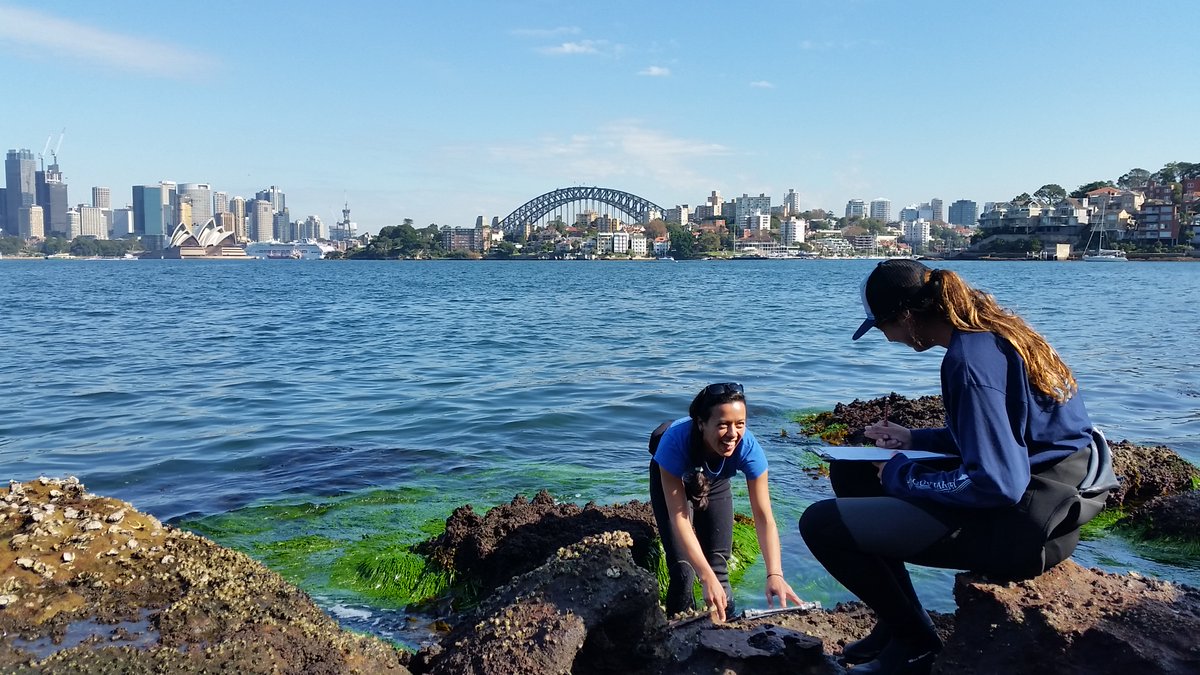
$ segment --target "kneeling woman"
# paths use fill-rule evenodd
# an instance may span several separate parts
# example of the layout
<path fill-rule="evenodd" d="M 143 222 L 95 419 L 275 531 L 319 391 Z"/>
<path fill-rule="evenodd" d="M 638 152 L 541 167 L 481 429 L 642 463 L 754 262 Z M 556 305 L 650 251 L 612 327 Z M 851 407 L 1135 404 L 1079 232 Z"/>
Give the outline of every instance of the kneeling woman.
<path fill-rule="evenodd" d="M 1091 516 L 1061 514 L 1061 505 L 1073 503 L 1085 474 L 1092 444 L 1105 442 L 1095 433 L 1071 371 L 1047 342 L 1018 316 L 1000 307 L 991 296 L 969 286 L 953 271 L 932 269 L 909 259 L 879 263 L 864 283 L 863 297 L 867 318 L 852 337 L 856 340 L 874 326 L 889 339 L 921 352 L 936 346 L 946 349 L 940 368 L 946 428 L 910 430 L 884 420 L 864 430 L 879 446 L 897 451 L 887 462 L 831 462 L 831 480 L 837 498 L 811 504 L 800 519 L 800 532 L 814 555 L 836 579 L 874 610 L 878 623 L 870 636 L 843 649 L 846 662 L 866 662 L 851 673 L 927 673 L 942 645 L 914 590 L 904 562 L 1018 578 L 1032 577 L 1070 555 L 1077 541 L 1079 521 Z M 946 466 L 908 460 L 903 450 L 912 448 L 945 452 L 956 456 Z"/>
<path fill-rule="evenodd" d="M 691 403 L 688 416 L 675 421 L 651 438 L 650 486 L 651 502 L 665 553 L 669 574 L 666 608 L 669 616 L 694 608 L 693 583 L 697 575 L 702 585 L 704 602 L 718 622 L 734 611 L 726 566 L 732 553 L 733 507 L 730 480 L 740 470 L 746 478 L 757 537 L 766 567 L 766 596 L 769 607 L 777 597 L 781 607 L 800 600 L 783 578 L 779 538 L 768 494 L 766 453 L 746 427 L 746 406 L 742 385 L 734 383 L 719 383 L 706 386 Z"/>

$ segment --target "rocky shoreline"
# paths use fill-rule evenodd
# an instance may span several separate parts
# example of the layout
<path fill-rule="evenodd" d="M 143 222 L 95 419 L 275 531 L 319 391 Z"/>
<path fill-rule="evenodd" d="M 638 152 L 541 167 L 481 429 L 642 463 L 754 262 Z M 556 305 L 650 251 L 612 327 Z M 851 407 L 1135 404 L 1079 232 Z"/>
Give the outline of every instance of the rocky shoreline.
<path fill-rule="evenodd" d="M 457 592 L 430 601 L 429 607 L 444 612 L 446 633 L 414 654 L 373 637 L 351 634 L 318 608 L 307 595 L 249 557 L 155 520 L 121 501 L 89 494 L 77 480 L 43 478 L 0 489 L 0 571 L 0 672 L 249 673 L 575 674 L 842 673 L 837 657 L 843 645 L 867 633 L 874 620 L 855 602 L 824 610 L 791 610 L 714 625 L 704 613 L 666 618 L 659 603 L 656 533 L 648 504 L 636 501 L 608 506 L 563 504 L 542 493 L 529 500 L 521 496 L 480 516 L 466 505 L 448 517 L 445 531 L 413 549 L 449 575 Z M 1066 562 L 1032 581 L 998 583 L 978 575 L 958 574 L 955 585 L 956 612 L 933 617 L 947 645 L 934 670 L 940 673 L 1200 673 L 1200 590 L 1131 574 L 1111 574 Z M 1167 448 L 1113 444 L 1123 490 L 1110 501 L 1111 510 L 1140 535 L 1196 541 L 1200 472 Z M 878 420 L 885 399 L 849 403 L 806 422 L 806 430 L 853 443 L 864 421 Z M 895 422 L 926 427 L 941 420 L 940 402 L 930 397 L 909 400 L 894 394 L 885 398 Z"/>

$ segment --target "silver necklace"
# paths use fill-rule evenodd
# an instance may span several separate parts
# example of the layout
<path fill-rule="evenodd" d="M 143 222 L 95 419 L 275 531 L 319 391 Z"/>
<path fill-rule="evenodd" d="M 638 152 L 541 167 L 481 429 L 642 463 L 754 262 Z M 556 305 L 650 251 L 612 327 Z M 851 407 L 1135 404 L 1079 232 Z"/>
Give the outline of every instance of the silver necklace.
<path fill-rule="evenodd" d="M 704 459 L 703 465 L 706 470 L 711 474 L 719 476 L 724 467 L 725 462 L 728 457 L 722 456 L 721 463 L 718 469 L 714 470 L 709 467 L 709 463 Z"/>

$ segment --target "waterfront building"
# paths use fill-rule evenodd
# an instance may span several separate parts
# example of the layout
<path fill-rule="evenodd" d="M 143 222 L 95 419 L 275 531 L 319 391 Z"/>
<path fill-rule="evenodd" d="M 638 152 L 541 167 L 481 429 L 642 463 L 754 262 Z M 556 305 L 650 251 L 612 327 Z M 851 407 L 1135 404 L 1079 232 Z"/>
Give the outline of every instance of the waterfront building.
<path fill-rule="evenodd" d="M 357 235 L 357 224 L 351 221 L 348 203 L 344 203 L 344 207 L 342 211 L 343 217 L 331 230 L 330 235 L 331 241 L 338 242 L 346 242 L 354 239 Z M 499 225 L 498 217 L 493 217 L 491 230 L 498 233 Z"/>
<path fill-rule="evenodd" d="M 1143 203 L 1136 219 L 1136 225 L 1133 230 L 1126 234 L 1126 238 L 1140 245 L 1147 246 L 1171 246 L 1179 243 L 1180 233 L 1180 225 L 1178 215 L 1178 208 L 1174 203 L 1163 200 L 1154 200 Z"/>
<path fill-rule="evenodd" d="M 812 241 L 812 245 L 821 250 L 823 254 L 834 256 L 844 256 L 851 255 L 854 249 L 849 242 L 843 237 L 839 235 L 818 238 Z"/>
<path fill-rule="evenodd" d="M 801 212 L 800 195 L 793 189 L 789 189 L 786 195 L 783 197 L 781 218 L 790 216 L 797 215 Z"/>
<path fill-rule="evenodd" d="M 277 211 L 273 213 L 272 224 L 273 235 L 277 241 L 292 241 L 296 238 L 294 224 L 291 222 L 289 209 L 285 206 L 282 211 Z"/>
<path fill-rule="evenodd" d="M 75 211 L 79 219 L 79 227 L 78 234 L 72 233 L 72 239 L 76 236 L 90 237 L 101 240 L 107 240 L 109 236 L 109 224 L 105 212 L 106 210 L 99 207 L 79 204 Z"/>
<path fill-rule="evenodd" d="M 930 221 L 940 223 L 945 223 L 944 215 L 943 202 L 944 201 L 939 198 L 932 198 L 929 203 L 930 204 L 931 216 Z"/>
<path fill-rule="evenodd" d="M 855 251 L 861 253 L 874 253 L 877 243 L 875 235 L 866 232 L 866 234 L 854 235 L 846 238 Z"/>
<path fill-rule="evenodd" d="M 16 221 L 17 231 L 16 235 L 23 239 L 41 239 L 45 238 L 43 209 L 39 206 L 35 204 L 18 209 Z"/>
<path fill-rule="evenodd" d="M 249 235 L 252 240 L 258 242 L 269 242 L 274 239 L 273 226 L 273 215 L 272 206 L 269 200 L 256 199 L 246 202 L 246 209 L 249 222 Z"/>
<path fill-rule="evenodd" d="M 228 201 L 228 194 L 223 191 L 215 191 L 213 194 L 213 214 L 216 214 L 229 212 Z"/>
<path fill-rule="evenodd" d="M 625 254 L 629 252 L 631 247 L 631 236 L 629 232 L 619 230 L 612 232 L 612 251 L 616 254 Z"/>
<path fill-rule="evenodd" d="M 756 211 L 747 216 L 745 224 L 746 229 L 754 233 L 764 233 L 769 232 L 771 224 L 771 218 L 769 213 Z"/>
<path fill-rule="evenodd" d="M 948 220 L 949 224 L 965 227 L 974 227 L 978 218 L 978 208 L 976 202 L 964 199 L 960 199 L 952 203 L 949 209 Z"/>
<path fill-rule="evenodd" d="M 115 239 L 126 239 L 134 235 L 134 218 L 133 211 L 131 207 L 111 209 L 110 223 L 110 238 Z"/>
<path fill-rule="evenodd" d="M 220 227 L 212 217 L 203 226 L 194 229 L 186 223 L 181 222 L 174 229 L 168 245 L 164 248 L 162 257 L 172 259 L 250 259 L 245 250 L 239 246 L 233 233 Z"/>
<path fill-rule="evenodd" d="M 869 207 L 869 217 L 880 221 L 886 223 L 891 221 L 891 204 L 890 200 L 881 197 L 871 201 Z"/>
<path fill-rule="evenodd" d="M 66 219 L 67 223 L 65 232 L 60 232 L 59 234 L 69 240 L 73 240 L 81 235 L 81 222 L 79 212 L 74 208 L 69 208 L 66 213 Z"/>
<path fill-rule="evenodd" d="M 461 250 L 483 252 L 484 246 L 480 231 L 473 228 L 453 228 L 445 225 L 440 232 L 441 240 L 444 248 L 448 251 Z"/>
<path fill-rule="evenodd" d="M 107 187 L 95 186 L 91 188 L 92 198 L 92 206 L 103 209 L 111 209 L 111 190 Z"/>
<path fill-rule="evenodd" d="M 845 218 L 864 218 L 867 214 L 864 200 L 860 199 L 850 199 L 847 203 L 845 209 Z"/>
<path fill-rule="evenodd" d="M 768 230 L 769 228 L 769 216 L 771 209 L 771 198 L 763 193 L 756 197 L 752 197 L 744 193 L 741 197 L 735 200 L 735 210 L 734 217 L 737 224 L 752 230 L 750 219 L 755 213 L 766 214 L 768 219 Z"/>
<path fill-rule="evenodd" d="M 46 170 L 35 172 L 36 194 L 37 204 L 43 208 L 46 230 L 47 234 L 67 234 L 70 230 L 68 219 L 68 197 L 67 186 L 57 163 L 53 163 Z"/>
<path fill-rule="evenodd" d="M 178 222 L 184 222 L 194 229 L 202 228 L 212 218 L 214 202 L 211 185 L 203 183 L 180 183 L 177 188 L 180 205 L 186 202 L 190 204 L 190 216 L 186 218 L 182 217 L 182 211 Z"/>
<path fill-rule="evenodd" d="M 901 210 L 899 216 L 899 222 L 906 223 L 916 221 L 920 216 L 919 207 L 915 204 L 911 204 Z"/>
<path fill-rule="evenodd" d="M 794 216 L 781 220 L 780 242 L 786 245 L 805 242 L 806 231 L 807 227 L 807 221 Z"/>
<path fill-rule="evenodd" d="M 909 244 L 914 250 L 923 250 L 927 248 L 930 237 L 930 222 L 921 218 L 915 221 L 903 224 L 901 229 L 905 243 Z"/>
<path fill-rule="evenodd" d="M 635 257 L 645 257 L 648 252 L 648 239 L 643 235 L 637 234 L 630 237 L 630 250 Z"/>
<path fill-rule="evenodd" d="M 33 154 L 29 149 L 10 149 L 7 153 L 5 163 L 6 190 L 5 195 L 6 233 L 19 236 L 19 228 L 20 209 L 38 205 L 36 187 L 36 166 Z"/>
<path fill-rule="evenodd" d="M 163 202 L 163 193 L 164 189 L 161 184 L 157 186 L 133 186 L 133 201 L 132 206 L 134 222 L 134 234 L 142 240 L 143 247 L 148 251 L 161 250 L 165 244 L 166 230 L 164 215 L 166 211 Z"/>

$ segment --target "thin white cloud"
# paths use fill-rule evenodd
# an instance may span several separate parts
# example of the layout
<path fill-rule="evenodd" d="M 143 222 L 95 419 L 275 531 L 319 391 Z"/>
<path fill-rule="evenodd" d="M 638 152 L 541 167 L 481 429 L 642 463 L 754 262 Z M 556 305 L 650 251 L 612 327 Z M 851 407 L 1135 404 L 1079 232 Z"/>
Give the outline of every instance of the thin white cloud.
<path fill-rule="evenodd" d="M 749 86 L 754 88 L 771 89 L 775 88 L 774 84 L 768 81 L 762 80 L 750 82 Z"/>
<path fill-rule="evenodd" d="M 670 76 L 671 72 L 669 68 L 658 66 L 650 66 L 638 72 L 638 75 L 654 77 L 663 77 Z"/>
<path fill-rule="evenodd" d="M 123 70 L 172 77 L 191 77 L 194 71 L 213 67 L 214 61 L 211 57 L 152 40 L 112 32 L 37 11 L 0 5 L 0 46 L 15 45 L 19 51 L 27 50 L 27 56 L 41 58 L 63 56 L 93 64 L 118 68 Z"/>
<path fill-rule="evenodd" d="M 697 168 L 712 165 L 710 160 L 735 154 L 730 148 L 715 142 L 675 137 L 658 130 L 646 128 L 636 121 L 618 121 L 601 127 L 589 133 L 578 133 L 565 137 L 548 136 L 525 142 L 487 148 L 486 152 L 490 160 L 512 169 L 519 166 L 522 172 L 534 175 L 540 174 L 551 168 L 555 176 L 574 176 L 587 181 L 603 182 L 636 183 L 648 180 L 683 190 L 705 190 L 715 182 L 712 178 L 701 176 Z"/>
<path fill-rule="evenodd" d="M 540 48 L 539 52 L 549 55 L 566 55 L 589 54 L 598 54 L 605 45 L 605 41 L 583 40 L 576 42 L 565 42 L 555 46 Z"/>
<path fill-rule="evenodd" d="M 581 32 L 580 28 L 572 26 L 560 26 L 555 28 L 543 29 L 532 28 L 514 29 L 509 33 L 517 37 L 548 38 L 566 35 L 575 35 Z"/>

